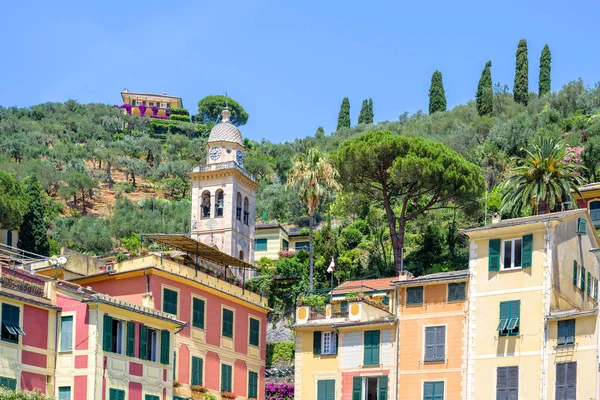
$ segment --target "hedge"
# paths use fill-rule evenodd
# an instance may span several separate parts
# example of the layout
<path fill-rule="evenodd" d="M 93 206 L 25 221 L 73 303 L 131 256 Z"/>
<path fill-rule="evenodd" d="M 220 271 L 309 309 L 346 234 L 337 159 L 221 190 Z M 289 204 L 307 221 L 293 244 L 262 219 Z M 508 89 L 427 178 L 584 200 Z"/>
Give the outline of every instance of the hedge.
<path fill-rule="evenodd" d="M 271 366 L 274 363 L 281 361 L 293 362 L 295 355 L 295 342 L 276 342 L 267 345 L 267 357 L 266 362 L 267 366 Z"/>

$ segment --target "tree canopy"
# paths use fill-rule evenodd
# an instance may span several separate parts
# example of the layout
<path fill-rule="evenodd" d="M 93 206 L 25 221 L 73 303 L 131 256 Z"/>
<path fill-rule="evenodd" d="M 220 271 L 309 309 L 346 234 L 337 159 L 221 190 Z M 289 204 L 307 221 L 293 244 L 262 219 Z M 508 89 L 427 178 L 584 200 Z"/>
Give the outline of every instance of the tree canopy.
<path fill-rule="evenodd" d="M 17 228 L 21 225 L 26 205 L 23 188 L 20 182 L 12 175 L 2 171 L 0 171 L 0 228 L 13 230 Z"/>
<path fill-rule="evenodd" d="M 429 113 L 432 114 L 436 112 L 445 112 L 447 106 L 445 93 L 442 76 L 441 72 L 436 70 L 433 74 L 431 79 L 431 83 L 429 93 Z"/>
<path fill-rule="evenodd" d="M 478 113 L 480 116 L 487 115 L 491 115 L 493 108 L 493 87 L 492 83 L 491 70 L 492 62 L 488 61 L 485 66 L 482 72 L 481 77 L 478 84 L 476 95 L 476 104 Z"/>
<path fill-rule="evenodd" d="M 197 122 L 201 122 L 205 124 L 213 124 L 217 122 L 226 106 L 228 107 L 231 113 L 230 122 L 237 127 L 247 123 L 249 116 L 245 110 L 238 102 L 231 98 L 223 95 L 212 95 L 205 97 L 198 102 L 198 109 Z"/>
<path fill-rule="evenodd" d="M 350 115 L 350 103 L 348 97 L 344 97 L 340 109 L 338 116 L 338 121 L 336 131 L 344 128 L 350 128 L 351 124 Z"/>
<path fill-rule="evenodd" d="M 543 49 L 541 55 L 540 60 L 539 83 L 539 90 L 538 92 L 540 97 L 544 96 L 551 91 L 551 53 L 548 45 L 546 44 Z"/>
<path fill-rule="evenodd" d="M 518 45 L 518 48 L 516 54 L 516 64 L 514 80 L 513 94 L 515 102 L 525 105 L 528 105 L 529 96 L 528 63 L 527 42 L 525 39 L 521 39 Z"/>

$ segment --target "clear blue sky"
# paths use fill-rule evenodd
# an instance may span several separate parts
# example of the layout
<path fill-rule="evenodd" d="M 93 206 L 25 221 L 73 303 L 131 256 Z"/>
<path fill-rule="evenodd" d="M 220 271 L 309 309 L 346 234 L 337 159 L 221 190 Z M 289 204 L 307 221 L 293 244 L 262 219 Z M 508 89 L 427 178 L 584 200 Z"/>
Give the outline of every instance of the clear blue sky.
<path fill-rule="evenodd" d="M 28 106 L 48 101 L 65 101 L 72 98 L 82 102 L 121 103 L 120 92 L 125 87 L 132 91 L 163 92 L 183 97 L 185 108 L 196 113 L 198 99 L 210 94 L 220 94 L 225 90 L 243 105 L 250 115 L 249 123 L 241 128 L 244 136 L 257 140 L 264 138 L 278 142 L 314 134 L 320 124 L 328 134 L 335 129 L 340 103 L 344 96 L 350 97 L 352 120 L 355 125 L 362 99 L 373 97 L 376 121 L 394 120 L 405 111 L 427 110 L 429 85 L 432 72 L 437 69 L 442 71 L 449 108 L 472 99 L 484 64 L 491 59 L 493 81 L 512 86 L 517 42 L 522 38 L 528 39 L 530 68 L 530 89 L 537 91 L 539 55 L 546 42 L 552 50 L 552 89 L 556 90 L 569 81 L 581 77 L 589 86 L 600 79 L 600 26 L 597 22 L 600 6 L 596 1 L 579 1 L 573 4 L 563 1 L 365 1 L 196 1 L 188 2 L 148 1 L 91 2 L 83 1 L 14 1 L 2 8 L 0 35 L 3 39 L 0 67 L 0 106 Z"/>

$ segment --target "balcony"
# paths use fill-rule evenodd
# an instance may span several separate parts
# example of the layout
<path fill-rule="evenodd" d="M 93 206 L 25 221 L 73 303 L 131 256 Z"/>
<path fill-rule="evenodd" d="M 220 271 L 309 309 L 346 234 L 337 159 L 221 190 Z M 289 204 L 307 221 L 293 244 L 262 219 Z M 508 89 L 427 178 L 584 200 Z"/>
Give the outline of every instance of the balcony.
<path fill-rule="evenodd" d="M 0 273 L 0 284 L 1 288 L 17 291 L 34 296 L 45 298 L 45 281 L 37 277 L 28 271 L 3 267 Z"/>
<path fill-rule="evenodd" d="M 228 161 L 226 162 L 218 163 L 201 165 L 194 167 L 192 172 L 209 172 L 232 168 L 237 170 L 249 179 L 255 182 L 257 181 L 256 177 L 248 172 L 244 168 L 240 167 L 238 163 L 234 161 Z"/>

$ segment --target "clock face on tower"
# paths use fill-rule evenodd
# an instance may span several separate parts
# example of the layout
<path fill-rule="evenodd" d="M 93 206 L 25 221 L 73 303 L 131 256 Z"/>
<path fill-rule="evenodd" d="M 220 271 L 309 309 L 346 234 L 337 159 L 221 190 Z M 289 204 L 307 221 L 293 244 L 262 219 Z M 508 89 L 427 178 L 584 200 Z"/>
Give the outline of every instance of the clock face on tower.
<path fill-rule="evenodd" d="M 236 157 L 237 163 L 241 166 L 243 165 L 244 159 L 244 155 L 241 150 L 237 150 Z"/>
<path fill-rule="evenodd" d="M 221 154 L 221 149 L 218 147 L 212 147 L 209 152 L 210 159 L 214 161 L 218 160 L 220 158 Z"/>

